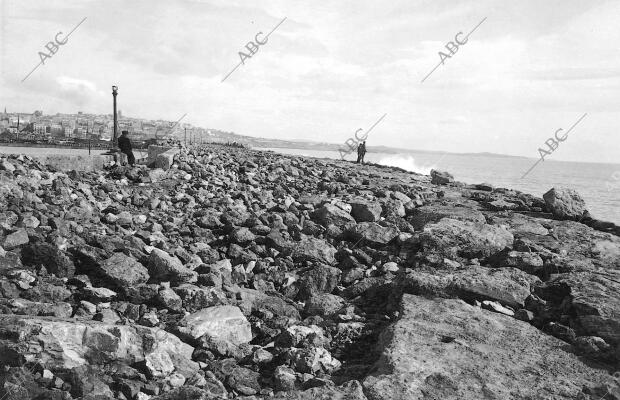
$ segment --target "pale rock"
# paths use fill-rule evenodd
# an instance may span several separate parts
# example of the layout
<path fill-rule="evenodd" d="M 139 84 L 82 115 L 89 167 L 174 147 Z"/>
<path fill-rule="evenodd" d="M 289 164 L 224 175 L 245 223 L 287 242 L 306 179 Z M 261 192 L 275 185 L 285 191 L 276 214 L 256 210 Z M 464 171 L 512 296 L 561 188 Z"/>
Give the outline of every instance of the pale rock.
<path fill-rule="evenodd" d="M 237 345 L 251 341 L 252 337 L 251 327 L 249 323 L 238 307 L 225 305 L 226 306 L 219 306 L 209 307 L 184 317 L 180 322 L 179 331 L 196 339 L 206 334 L 216 339 L 226 340 Z"/>
<path fill-rule="evenodd" d="M 575 190 L 567 188 L 552 188 L 542 196 L 547 206 L 553 214 L 555 216 L 559 218 L 572 219 L 580 219 L 586 211 L 586 205 L 583 199 Z"/>

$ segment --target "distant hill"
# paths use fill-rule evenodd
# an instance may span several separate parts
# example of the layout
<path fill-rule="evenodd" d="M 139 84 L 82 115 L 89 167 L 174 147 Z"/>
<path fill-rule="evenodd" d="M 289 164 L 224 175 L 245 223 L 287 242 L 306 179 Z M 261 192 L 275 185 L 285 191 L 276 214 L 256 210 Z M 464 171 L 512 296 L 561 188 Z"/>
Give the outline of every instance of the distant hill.
<path fill-rule="evenodd" d="M 215 135 L 209 137 L 209 141 L 222 142 L 234 141 L 248 145 L 255 148 L 287 148 L 323 151 L 338 151 L 338 149 L 346 149 L 345 144 L 339 144 L 323 142 L 317 142 L 305 140 L 288 140 L 265 138 L 260 138 L 232 133 L 213 130 L 209 130 Z M 440 151 L 395 148 L 387 146 L 368 146 L 368 151 L 378 153 L 397 154 L 405 152 L 413 152 L 431 154 L 455 154 L 477 156 L 487 156 L 517 158 L 527 158 L 525 157 L 501 154 L 488 152 L 468 153 L 455 153 Z"/>

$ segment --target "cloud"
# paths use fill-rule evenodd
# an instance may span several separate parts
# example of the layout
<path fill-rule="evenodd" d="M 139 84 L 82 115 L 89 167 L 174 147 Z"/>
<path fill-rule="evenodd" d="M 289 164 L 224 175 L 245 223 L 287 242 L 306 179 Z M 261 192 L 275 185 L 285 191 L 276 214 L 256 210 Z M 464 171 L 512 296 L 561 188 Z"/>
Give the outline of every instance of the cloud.
<path fill-rule="evenodd" d="M 292 2 L 287 0 L 206 0 L 64 1 L 4 0 L 0 41 L 1 86 L 0 101 L 12 109 L 72 112 L 78 110 L 110 113 L 111 105 L 110 85 L 119 85 L 119 106 L 125 115 L 174 120 L 187 112 L 186 122 L 257 136 L 343 143 L 359 126 L 367 126 L 385 112 L 389 114 L 371 144 L 423 149 L 468 152 L 484 151 L 535 156 L 537 146 L 559 127 L 567 127 L 576 117 L 588 111 L 588 122 L 558 156 L 583 160 L 616 160 L 620 142 L 616 127 L 620 114 L 620 59 L 610 45 L 619 41 L 620 3 L 608 1 L 594 3 L 571 0 L 496 2 L 491 0 L 440 2 L 433 0 L 397 0 L 387 3 L 368 0 L 345 0 L 333 3 Z M 37 53 L 59 31 L 67 31 L 84 17 L 89 17 L 57 54 L 21 85 L 20 80 L 38 62 Z M 438 53 L 459 32 L 467 32 L 484 17 L 488 18 L 465 44 L 423 84 L 419 82 L 439 61 Z M 239 61 L 238 53 L 259 32 L 267 32 L 286 16 L 286 20 L 253 57 L 221 84 L 221 80 Z"/>

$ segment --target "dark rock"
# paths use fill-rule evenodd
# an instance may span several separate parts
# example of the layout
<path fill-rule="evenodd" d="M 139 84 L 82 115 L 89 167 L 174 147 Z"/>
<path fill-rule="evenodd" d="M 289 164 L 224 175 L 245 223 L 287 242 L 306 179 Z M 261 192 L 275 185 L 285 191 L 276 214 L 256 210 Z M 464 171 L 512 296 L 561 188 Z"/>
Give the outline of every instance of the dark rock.
<path fill-rule="evenodd" d="M 69 257 L 53 245 L 45 243 L 35 243 L 27 246 L 22 249 L 22 262 L 26 265 L 37 267 L 44 266 L 48 272 L 52 273 L 60 277 L 71 277 L 74 275 L 76 267 Z"/>
<path fill-rule="evenodd" d="M 377 202 L 351 202 L 352 209 L 351 214 L 357 222 L 375 222 L 379 221 L 382 213 L 382 209 L 381 205 Z"/>
<path fill-rule="evenodd" d="M 524 309 L 520 309 L 515 312 L 515 318 L 516 318 L 523 321 L 528 322 L 532 321 L 534 319 L 534 315 L 531 311 Z"/>
<path fill-rule="evenodd" d="M 299 284 L 300 289 L 299 292 L 299 297 L 302 299 L 310 299 L 313 295 L 323 293 L 331 293 L 337 285 L 339 281 L 341 272 L 340 269 L 321 264 L 319 264 L 303 275 Z"/>
<path fill-rule="evenodd" d="M 561 313 L 570 316 L 570 326 L 578 336 L 596 336 L 615 346 L 620 343 L 620 271 L 612 270 L 601 271 L 580 272 L 565 274 L 560 274 L 554 277 L 538 290 L 541 296 L 557 307 Z"/>
<path fill-rule="evenodd" d="M 161 280 L 169 280 L 175 283 L 193 282 L 197 282 L 197 273 L 183 266 L 180 260 L 159 249 L 153 249 L 149 258 L 149 270 L 152 277 Z"/>
<path fill-rule="evenodd" d="M 241 367 L 236 367 L 232 372 L 227 379 L 227 384 L 234 390 L 242 394 L 247 395 L 253 395 L 259 392 L 261 388 L 258 382 L 259 376 L 261 375 L 247 368 Z"/>
<path fill-rule="evenodd" d="M 568 327 L 554 322 L 551 322 L 544 326 L 544 331 L 566 342 L 571 343 L 575 341 L 576 337 L 575 333 L 572 329 Z"/>
<path fill-rule="evenodd" d="M 435 170 L 431 170 L 430 173 L 432 180 L 431 178 L 431 183 L 436 184 L 443 185 L 454 182 L 454 178 L 451 174 L 447 172 L 443 172 Z"/>
<path fill-rule="evenodd" d="M 213 394 L 210 392 L 197 387 L 191 386 L 183 386 L 174 389 L 164 394 L 157 396 L 151 397 L 150 400 L 210 400 L 219 398 L 224 399 L 228 397 L 213 397 Z"/>
<path fill-rule="evenodd" d="M 610 350 L 611 346 L 605 342 L 602 338 L 594 336 L 582 336 L 574 338 L 572 342 L 576 349 L 578 353 L 590 356 L 598 356 Z"/>
<path fill-rule="evenodd" d="M 122 253 L 115 253 L 113 256 L 102 262 L 100 267 L 102 274 L 112 282 L 116 287 L 121 288 L 137 285 L 147 282 L 149 278 L 148 269 L 136 260 Z"/>

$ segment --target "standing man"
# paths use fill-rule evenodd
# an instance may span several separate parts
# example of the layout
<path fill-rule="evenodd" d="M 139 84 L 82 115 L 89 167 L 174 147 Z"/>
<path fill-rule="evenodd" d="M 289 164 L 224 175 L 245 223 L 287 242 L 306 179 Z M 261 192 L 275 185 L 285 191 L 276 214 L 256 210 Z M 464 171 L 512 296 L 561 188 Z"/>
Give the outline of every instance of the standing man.
<path fill-rule="evenodd" d="M 361 162 L 363 165 L 364 161 L 364 157 L 366 153 L 366 142 L 364 141 L 360 145 L 359 144 L 357 149 L 358 157 L 356 162 L 359 163 Z"/>
<path fill-rule="evenodd" d="M 128 130 L 123 130 L 121 135 L 118 139 L 118 146 L 121 152 L 127 155 L 128 162 L 132 167 L 135 163 L 135 158 L 132 152 L 132 146 L 130 140 L 128 136 Z"/>

